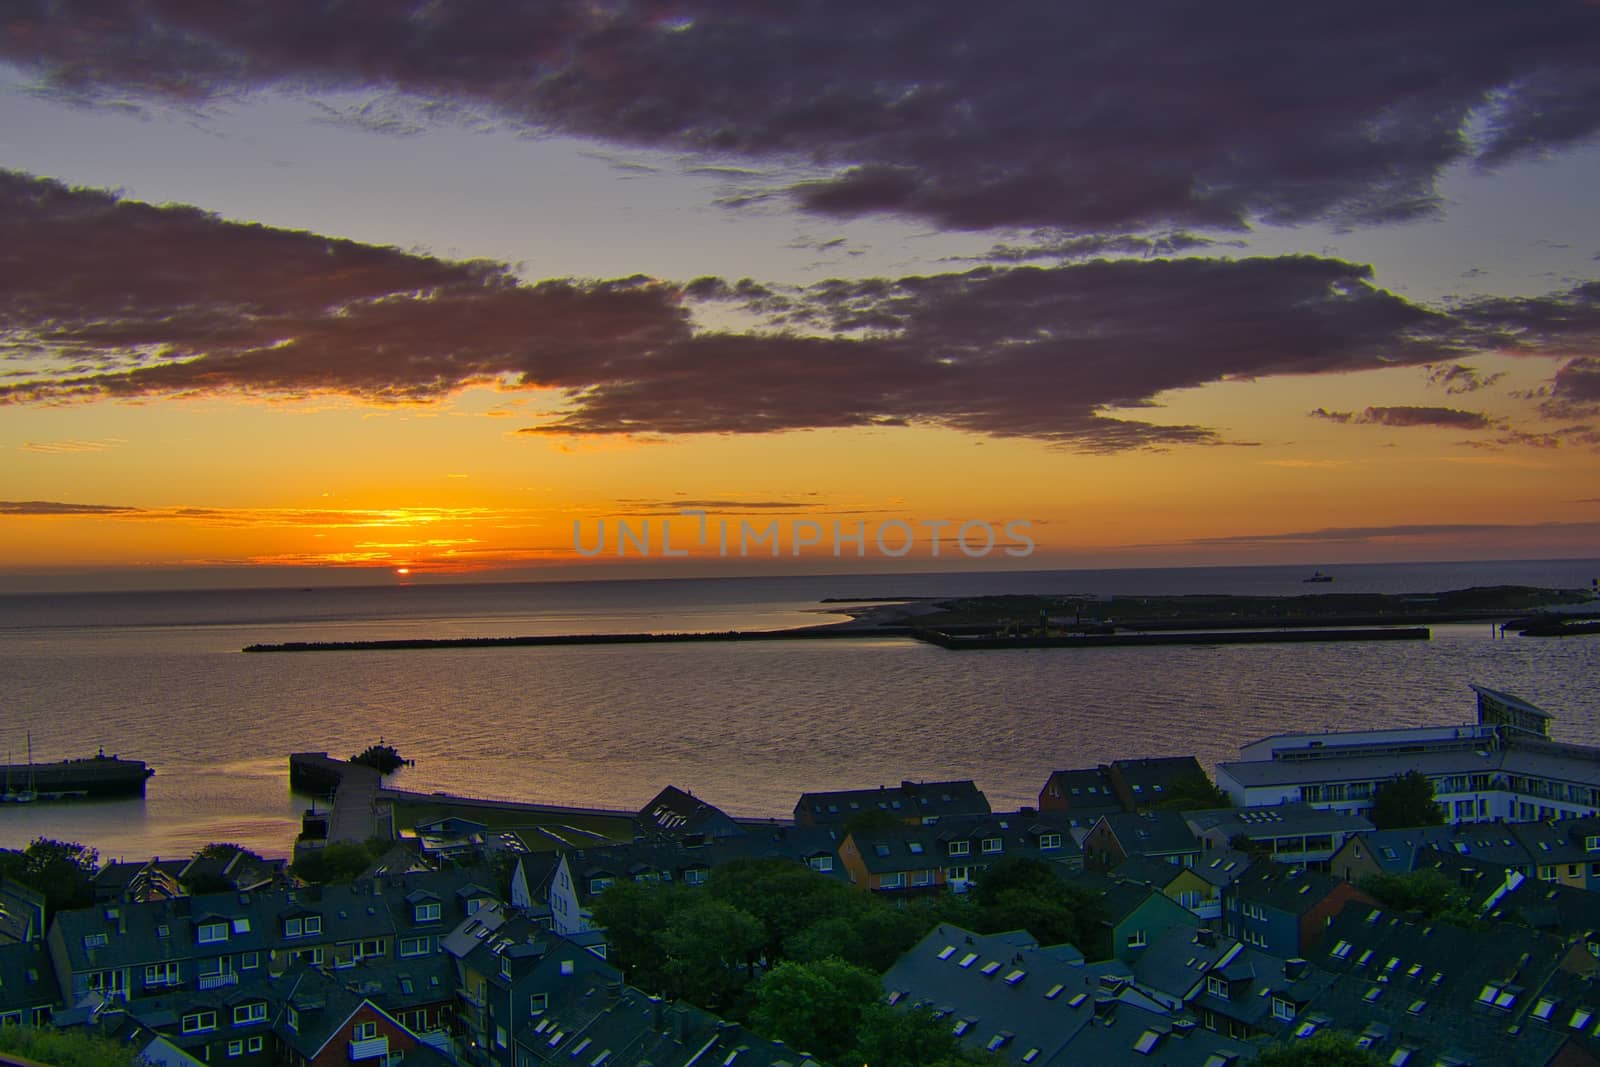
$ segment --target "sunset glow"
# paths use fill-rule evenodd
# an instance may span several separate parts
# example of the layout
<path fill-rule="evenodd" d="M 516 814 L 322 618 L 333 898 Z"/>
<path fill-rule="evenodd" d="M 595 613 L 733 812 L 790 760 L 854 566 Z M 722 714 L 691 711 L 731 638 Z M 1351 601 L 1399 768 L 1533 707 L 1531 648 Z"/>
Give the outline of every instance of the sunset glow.
<path fill-rule="evenodd" d="M 1442 71 L 1396 86 L 1380 72 L 1405 62 L 1420 14 L 1388 9 L 1318 27 L 1276 14 L 1195 40 L 1172 21 L 1099 11 L 1100 33 L 1040 35 L 1029 22 L 973 27 L 959 48 L 942 44 L 933 8 L 873 17 L 851 8 L 655 17 L 585 8 L 557 27 L 517 4 L 493 27 L 451 12 L 363 14 L 361 29 L 303 24 L 333 14 L 265 14 L 246 31 L 167 4 L 74 18 L 69 3 L 15 17 L 0 42 L 0 289 L 7 293 L 0 329 L 0 588 L 318 581 L 812 571 L 873 565 L 1058 567 L 1586 556 L 1600 540 L 1599 116 L 1572 55 L 1597 32 L 1593 5 L 1560 0 L 1533 30 L 1519 5 L 1493 5 L 1428 31 Z M 683 555 L 576 551 L 573 524 L 663 522 L 695 507 L 728 522 L 1030 522 L 1036 549 L 1027 557 L 935 557 L 927 538 L 886 564 L 817 546 L 732 556 L 689 542 Z M 1136 58 L 1194 52 L 1193 61 L 1163 74 Z M 886 66 L 883 35 L 920 43 Z M 1529 40 L 1495 62 L 1511 33 Z"/>

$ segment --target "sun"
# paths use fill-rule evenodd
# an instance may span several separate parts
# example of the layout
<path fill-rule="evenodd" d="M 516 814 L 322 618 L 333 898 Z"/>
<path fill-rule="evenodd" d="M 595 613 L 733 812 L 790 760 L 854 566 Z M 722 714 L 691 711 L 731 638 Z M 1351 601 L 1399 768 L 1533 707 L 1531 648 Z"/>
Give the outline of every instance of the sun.
<path fill-rule="evenodd" d="M 408 567 L 396 567 L 394 574 L 401 576 L 406 576 L 411 574 L 411 569 Z"/>

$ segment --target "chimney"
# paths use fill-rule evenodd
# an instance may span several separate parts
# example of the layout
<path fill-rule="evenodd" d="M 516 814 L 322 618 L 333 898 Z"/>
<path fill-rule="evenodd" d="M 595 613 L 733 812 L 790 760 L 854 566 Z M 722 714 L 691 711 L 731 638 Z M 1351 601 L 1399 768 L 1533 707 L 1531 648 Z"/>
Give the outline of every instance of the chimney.
<path fill-rule="evenodd" d="M 1305 975 L 1308 964 L 1305 959 L 1296 957 L 1286 960 L 1284 964 L 1284 976 L 1287 981 L 1297 981 Z"/>

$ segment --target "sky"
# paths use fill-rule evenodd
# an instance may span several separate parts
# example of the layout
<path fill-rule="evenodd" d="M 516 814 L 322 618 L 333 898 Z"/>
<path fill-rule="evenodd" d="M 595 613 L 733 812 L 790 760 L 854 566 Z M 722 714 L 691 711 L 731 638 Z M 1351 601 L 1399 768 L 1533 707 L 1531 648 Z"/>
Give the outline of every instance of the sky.
<path fill-rule="evenodd" d="M 1027 2 L 983 11 L 969 4 L 492 2 L 214 3 L 21 0 L 0 13 L 0 590 L 999 567 L 1081 567 L 1585 557 L 1600 544 L 1600 7 L 1594 0 L 1334 5 Z"/>

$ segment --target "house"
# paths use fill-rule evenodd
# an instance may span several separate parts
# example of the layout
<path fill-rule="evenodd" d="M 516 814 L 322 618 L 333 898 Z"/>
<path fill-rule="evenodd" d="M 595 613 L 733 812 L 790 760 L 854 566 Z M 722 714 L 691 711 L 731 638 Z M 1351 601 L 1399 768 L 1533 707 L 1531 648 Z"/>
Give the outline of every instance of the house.
<path fill-rule="evenodd" d="M 1421 855 L 1432 850 L 1447 852 L 1531 875 L 1535 865 L 1525 846 L 1512 832 L 1512 826 L 1497 824 L 1464 824 L 1460 825 L 1364 831 L 1349 838 L 1329 862 L 1330 871 L 1353 882 L 1372 874 L 1404 874 L 1416 869 Z"/>
<path fill-rule="evenodd" d="M 466 869 L 357 880 L 347 884 L 256 892 L 217 893 L 145 903 L 107 904 L 57 913 L 45 940 L 62 994 L 75 1003 L 90 993 L 130 997 L 163 995 L 180 986 L 204 990 L 247 983 L 261 973 L 280 974 L 298 960 L 337 969 L 424 955 L 435 948 L 438 936 L 495 897 Z"/>
<path fill-rule="evenodd" d="M 840 861 L 853 884 L 876 891 L 893 892 L 946 887 L 962 892 L 989 866 L 1006 857 L 1031 859 L 1060 865 L 1066 871 L 1082 870 L 1082 852 L 1073 840 L 1064 814 L 1023 810 L 1017 813 L 943 818 L 933 825 L 907 825 L 860 830 L 846 837 L 839 850 Z"/>
<path fill-rule="evenodd" d="M 802 794 L 794 810 L 795 822 L 803 826 L 837 826 L 864 812 L 881 812 L 905 822 L 921 823 L 957 815 L 985 815 L 992 812 L 988 801 L 972 780 L 916 783 L 905 779 L 897 789 L 881 785 L 877 788 Z"/>
<path fill-rule="evenodd" d="M 1086 828 L 1102 815 L 1145 810 L 1163 802 L 1175 793 L 1179 786 L 1199 780 L 1208 780 L 1203 769 L 1193 756 L 1120 759 L 1092 768 L 1053 771 L 1039 795 L 1039 808 L 1043 811 L 1064 811 L 1078 817 Z"/>
<path fill-rule="evenodd" d="M 1248 867 L 1248 857 L 1241 853 L 1218 853 L 1194 867 L 1183 867 L 1149 856 L 1132 856 L 1110 871 L 1112 879 L 1144 885 L 1157 890 L 1189 910 L 1202 920 L 1217 919 L 1221 913 L 1221 888 Z"/>
<path fill-rule="evenodd" d="M 366 995 L 337 981 L 314 968 L 302 966 L 278 981 L 281 1007 L 274 1020 L 273 1032 L 277 1039 L 276 1062 L 291 1067 L 341 1067 L 373 1059 L 377 1064 L 442 1065 L 450 1062 Z"/>
<path fill-rule="evenodd" d="M 1101 765 L 1093 768 L 1053 771 L 1038 795 L 1038 807 L 1040 811 L 1065 813 L 1076 823 L 1081 832 L 1086 832 L 1100 816 L 1125 811 L 1112 782 L 1109 766 Z"/>
<path fill-rule="evenodd" d="M 1438 1063 L 1500 1065 L 1595 1064 L 1591 1035 L 1600 1016 L 1600 1001 L 1578 976 L 1593 973 L 1595 961 L 1581 948 L 1547 935 L 1502 924 L 1490 936 L 1442 922 L 1431 922 L 1355 902 L 1335 917 L 1310 958 L 1314 964 L 1336 976 L 1334 982 L 1311 1002 L 1297 1029 L 1332 1027 L 1358 1035 L 1359 1042 L 1396 1067 L 1425 1067 Z"/>
<path fill-rule="evenodd" d="M 229 844 L 209 846 L 201 850 L 178 871 L 177 880 L 189 893 L 224 891 L 256 891 L 277 886 L 286 887 L 288 883 L 285 859 L 265 859 L 254 852 Z"/>
<path fill-rule="evenodd" d="M 840 847 L 839 856 L 852 884 L 874 892 L 935 892 L 947 886 L 949 869 L 945 843 L 939 839 L 937 827 L 911 826 L 889 830 L 863 830 L 846 836 Z"/>
<path fill-rule="evenodd" d="M 448 816 L 420 822 L 413 828 L 418 848 L 422 856 L 435 863 L 468 861 L 484 852 L 490 839 L 489 829 L 486 824 L 455 816 Z"/>
<path fill-rule="evenodd" d="M 1269 858 L 1274 862 L 1326 871 L 1334 854 L 1354 834 L 1372 830 L 1372 824 L 1364 817 L 1341 811 L 1320 809 L 1308 804 L 1294 802 L 1263 808 L 1227 808 L 1184 812 L 1185 822 L 1206 850 L 1233 848 Z"/>
<path fill-rule="evenodd" d="M 1197 760 L 1191 755 L 1179 756 L 1114 760 L 1108 767 L 1110 779 L 1117 796 L 1125 811 L 1143 811 L 1163 802 L 1184 783 L 1209 780 Z"/>
<path fill-rule="evenodd" d="M 582 1067 L 604 1067 L 608 1064 L 668 1067 L 823 1067 L 814 1059 L 681 1001 L 670 1003 L 614 981 L 574 974 L 556 978 L 546 989 L 544 1005 L 519 1022 L 513 1041 L 518 1067 L 548 1064 Z"/>
<path fill-rule="evenodd" d="M 41 1025 L 48 1023 L 61 999 L 53 971 L 43 941 L 0 943 L 0 1024 Z"/>
<path fill-rule="evenodd" d="M 690 793 L 669 785 L 641 808 L 636 818 L 641 831 L 673 839 L 703 841 L 714 839 L 745 836 L 746 831 L 739 823 L 720 809 L 695 797 Z"/>
<path fill-rule="evenodd" d="M 1137 982 L 1163 995 L 1175 996 L 1179 1003 L 1195 1014 L 1204 1028 L 1237 1040 L 1284 1037 L 1309 1003 L 1332 982 L 1332 976 L 1301 959 L 1281 959 L 1211 931 L 1175 929 L 1153 943 L 1133 965 Z"/>
<path fill-rule="evenodd" d="M 715 867 L 738 860 L 777 859 L 801 863 L 826 876 L 844 879 L 844 869 L 836 863 L 836 828 L 775 826 L 749 829 L 743 836 L 675 841 L 660 839 L 559 852 L 545 884 L 528 891 L 548 904 L 550 928 L 566 937 L 575 937 L 594 929 L 591 907 L 593 899 L 617 881 L 655 882 L 693 886 L 704 884 Z"/>
<path fill-rule="evenodd" d="M 1120 962 L 1086 968 L 1081 955 L 1042 950 L 1026 930 L 984 936 L 950 924 L 942 924 L 902 955 L 881 979 L 887 1002 L 898 1009 L 929 1008 L 975 1051 L 997 1052 L 1013 1063 L 1040 1064 L 1056 1062 L 1072 1037 L 1092 1022 L 1102 974 L 1113 974 L 1122 982 L 1132 977 Z"/>
<path fill-rule="evenodd" d="M 1224 932 L 1246 944 L 1283 958 L 1303 957 L 1320 937 L 1329 920 L 1351 902 L 1374 903 L 1370 897 L 1350 883 L 1325 873 L 1267 863 L 1254 865 L 1223 891 Z"/>
<path fill-rule="evenodd" d="M 1084 946 L 1084 951 L 1097 958 L 1113 957 L 1129 961 L 1140 956 L 1150 943 L 1176 929 L 1195 929 L 1201 922 L 1194 912 L 1157 890 L 1147 886 L 1107 879 L 1099 882 L 1082 878 L 1076 883 L 1093 888 L 1105 909 L 1104 942 L 1099 946 Z"/>
<path fill-rule="evenodd" d="M 1164 810 L 1134 813 L 1118 813 L 1101 816 L 1083 840 L 1084 866 L 1088 870 L 1108 871 L 1135 855 L 1147 856 L 1182 866 L 1194 866 L 1204 851 L 1182 815 L 1175 811 Z"/>
<path fill-rule="evenodd" d="M 128 1018 L 195 1060 L 207 1063 L 227 1062 L 242 1067 L 267 1067 L 278 1062 L 278 1049 L 272 1022 L 278 1003 L 265 974 L 239 985 L 202 990 L 181 988 L 116 1005 Z M 104 1022 L 103 1011 L 95 1017 Z"/>
<path fill-rule="evenodd" d="M 45 934 L 45 897 L 34 889 L 0 874 L 0 947 L 12 944 L 41 941 Z"/>
<path fill-rule="evenodd" d="M 1450 823 L 1527 821 L 1600 815 L 1600 748 L 1552 742 L 1543 732 L 1516 723 L 1547 722 L 1549 714 L 1520 699 L 1477 685 L 1478 723 L 1464 725 L 1282 735 L 1265 738 L 1242 747 L 1240 760 L 1217 765 L 1216 781 L 1237 806 L 1260 807 L 1295 801 L 1370 816 L 1374 791 L 1382 783 L 1413 770 L 1429 778 Z"/>
<path fill-rule="evenodd" d="M 178 878 L 189 861 L 152 859 L 133 862 L 112 861 L 102 866 L 91 879 L 95 903 L 142 902 L 172 898 L 185 895 Z"/>

